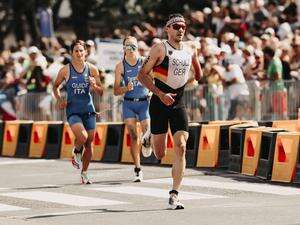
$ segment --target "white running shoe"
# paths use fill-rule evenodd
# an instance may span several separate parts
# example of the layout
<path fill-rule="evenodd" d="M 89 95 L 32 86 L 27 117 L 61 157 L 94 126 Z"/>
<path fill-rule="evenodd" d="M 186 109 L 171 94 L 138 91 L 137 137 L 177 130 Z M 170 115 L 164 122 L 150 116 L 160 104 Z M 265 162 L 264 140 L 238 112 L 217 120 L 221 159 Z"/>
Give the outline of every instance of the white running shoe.
<path fill-rule="evenodd" d="M 151 133 L 149 128 L 142 137 L 141 139 L 142 147 L 142 153 L 144 157 L 150 157 L 152 153 L 151 138 Z"/>
<path fill-rule="evenodd" d="M 72 157 L 71 161 L 74 168 L 79 169 L 83 168 L 82 167 L 82 151 L 81 153 L 77 153 L 73 152 L 75 151 L 75 148 L 73 148 L 72 153 Z"/>
<path fill-rule="evenodd" d="M 84 184 L 92 184 L 92 183 L 89 176 L 88 175 L 86 171 L 85 172 L 81 172 L 81 183 Z"/>
<path fill-rule="evenodd" d="M 171 194 L 170 194 L 168 206 L 168 210 L 169 209 L 175 210 L 184 209 L 184 207 L 183 203 L 180 202 L 178 198 L 178 195 L 177 195 L 173 193 Z"/>
<path fill-rule="evenodd" d="M 134 175 L 133 182 L 142 182 L 143 180 L 143 172 L 141 170 L 138 172 L 134 171 Z"/>

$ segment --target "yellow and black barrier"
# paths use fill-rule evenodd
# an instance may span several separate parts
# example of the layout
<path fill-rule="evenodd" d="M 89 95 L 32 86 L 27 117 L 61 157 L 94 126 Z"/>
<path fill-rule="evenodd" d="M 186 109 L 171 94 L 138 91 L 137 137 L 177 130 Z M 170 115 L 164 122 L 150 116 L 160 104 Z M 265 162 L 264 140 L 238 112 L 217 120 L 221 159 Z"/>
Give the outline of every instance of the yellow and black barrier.
<path fill-rule="evenodd" d="M 260 155 L 258 163 L 257 171 L 256 176 L 265 179 L 270 180 L 272 172 L 274 156 L 275 147 L 277 134 L 286 130 L 284 130 L 276 129 L 278 130 L 264 131 L 262 133 L 262 137 L 260 149 Z"/>
<path fill-rule="evenodd" d="M 167 135 L 166 153 L 166 154 L 161 160 L 161 164 L 164 165 L 171 165 L 173 164 L 174 150 L 174 143 L 172 134 L 169 128 Z"/>
<path fill-rule="evenodd" d="M 104 153 L 106 144 L 107 137 L 108 123 L 97 123 L 96 126 L 94 140 L 92 144 L 93 146 L 93 151 L 92 160 L 95 161 L 101 161 L 103 158 Z"/>
<path fill-rule="evenodd" d="M 121 162 L 128 163 L 133 163 L 133 159 L 131 154 L 131 150 L 132 142 L 130 134 L 128 129 L 126 125 L 125 126 L 123 140 L 123 145 L 122 149 Z M 140 123 L 137 123 L 137 142 L 140 148 L 140 138 L 142 131 L 141 132 L 141 127 Z"/>
<path fill-rule="evenodd" d="M 33 121 L 15 120 L 13 121 L 7 121 L 5 122 L 4 133 L 2 151 L 2 156 L 5 156 L 28 157 L 28 154 L 30 142 L 31 129 L 32 127 Z"/>
<path fill-rule="evenodd" d="M 240 121 L 210 121 L 209 124 L 203 124 L 200 131 L 199 136 L 198 156 L 197 159 L 196 167 L 209 168 L 227 168 L 229 163 L 229 127 L 233 125 L 243 123 Z"/>
<path fill-rule="evenodd" d="M 0 121 L 0 155 L 2 155 L 3 140 L 4 138 L 4 130 L 5 122 L 4 121 Z"/>
<path fill-rule="evenodd" d="M 75 136 L 74 135 L 69 124 L 68 123 L 64 123 L 64 125 L 63 129 L 61 145 L 60 156 L 61 159 L 71 159 L 72 155 L 72 151 L 74 147 Z"/>
<path fill-rule="evenodd" d="M 117 123 L 109 123 L 108 125 L 107 132 L 107 136 L 104 154 L 102 158 L 103 163 L 104 162 L 120 162 L 121 157 L 122 153 L 123 142 L 124 130 L 125 126 L 123 122 Z"/>
<path fill-rule="evenodd" d="M 283 129 L 287 131 L 297 131 L 297 120 L 276 120 L 278 121 L 273 121 L 272 127 L 275 128 Z"/>
<path fill-rule="evenodd" d="M 243 155 L 244 142 L 246 129 L 249 128 L 253 127 L 257 127 L 259 125 L 255 122 L 248 122 L 250 123 L 245 123 L 231 126 L 229 129 L 229 150 L 230 148 L 229 155 L 229 164 L 228 168 L 230 171 L 239 173 L 241 172 Z"/>
<path fill-rule="evenodd" d="M 262 132 L 265 131 L 271 131 L 275 129 L 275 128 L 261 126 L 261 127 L 250 128 L 246 129 L 245 137 L 244 142 L 243 154 L 242 169 L 241 173 L 245 175 L 255 176 L 257 172 L 258 160 L 259 160 L 261 143 L 262 137 Z"/>
<path fill-rule="evenodd" d="M 40 158 L 44 157 L 44 152 L 46 144 L 47 135 L 48 127 L 48 122 L 46 121 L 40 121 L 38 122 L 34 122 L 32 126 L 31 137 L 29 153 L 29 157 L 32 158 Z"/>
<path fill-rule="evenodd" d="M 297 165 L 297 161 L 299 153 L 299 147 L 300 133 L 298 132 L 282 132 L 277 134 L 274 157 L 272 174 L 271 181 L 286 182 L 290 182 L 294 181 L 296 174 Z"/>
<path fill-rule="evenodd" d="M 186 167 L 192 168 L 196 166 L 197 159 L 198 153 L 199 140 L 200 136 L 201 128 L 202 125 L 198 123 L 190 123 L 189 126 L 189 135 L 186 146 Z"/>
<path fill-rule="evenodd" d="M 31 137 L 29 152 L 29 157 L 33 158 L 37 158 L 56 159 L 60 157 L 61 143 L 63 126 L 63 122 L 61 121 L 36 121 L 38 122 L 34 122 L 32 126 Z"/>

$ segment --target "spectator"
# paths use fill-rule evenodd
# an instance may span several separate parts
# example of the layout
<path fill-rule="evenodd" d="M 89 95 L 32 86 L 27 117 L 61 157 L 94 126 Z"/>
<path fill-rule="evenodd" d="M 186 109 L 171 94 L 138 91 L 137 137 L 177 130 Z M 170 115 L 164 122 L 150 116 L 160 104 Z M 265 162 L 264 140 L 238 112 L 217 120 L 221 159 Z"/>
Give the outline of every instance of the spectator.
<path fill-rule="evenodd" d="M 230 107 L 228 117 L 229 120 L 236 119 L 248 119 L 247 117 L 248 113 L 247 113 L 249 94 L 248 86 L 247 86 L 243 73 L 241 69 L 238 65 L 234 64 L 232 64 L 227 60 L 229 59 L 225 59 L 223 62 L 223 67 L 224 65 L 225 71 L 223 77 L 224 86 L 228 89 L 230 100 Z"/>
<path fill-rule="evenodd" d="M 270 47 L 266 47 L 263 51 L 265 56 L 265 63 L 267 66 L 267 70 L 266 77 L 269 81 L 270 85 L 269 86 L 271 93 L 271 106 L 274 119 L 279 119 L 281 118 L 286 119 L 287 115 L 287 100 L 286 91 L 282 78 L 283 68 L 281 60 L 275 55 L 275 51 Z"/>

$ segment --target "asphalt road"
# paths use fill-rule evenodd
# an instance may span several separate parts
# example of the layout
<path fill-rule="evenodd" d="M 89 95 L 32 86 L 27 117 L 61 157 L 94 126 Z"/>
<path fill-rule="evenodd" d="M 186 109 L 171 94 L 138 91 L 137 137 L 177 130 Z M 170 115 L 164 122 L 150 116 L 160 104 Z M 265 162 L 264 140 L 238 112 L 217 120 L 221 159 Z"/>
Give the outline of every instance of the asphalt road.
<path fill-rule="evenodd" d="M 182 210 L 167 210 L 168 193 L 171 183 L 170 176 L 171 168 L 158 166 L 143 166 L 145 180 L 141 183 L 132 183 L 133 166 L 126 164 L 114 164 L 92 163 L 90 167 L 90 174 L 94 181 L 93 185 L 80 185 L 79 172 L 74 169 L 68 161 L 58 160 L 44 160 L 0 158 L 0 225 L 78 225 L 120 225 L 124 224 L 137 225 L 177 225 L 228 224 L 232 225 L 249 224 L 253 225 L 260 224 L 300 224 L 300 188 L 295 186 L 272 184 L 253 177 L 248 177 L 237 174 L 231 174 L 224 171 L 215 171 L 192 169 L 187 170 L 182 188 L 180 193 L 180 197 L 186 208 Z"/>

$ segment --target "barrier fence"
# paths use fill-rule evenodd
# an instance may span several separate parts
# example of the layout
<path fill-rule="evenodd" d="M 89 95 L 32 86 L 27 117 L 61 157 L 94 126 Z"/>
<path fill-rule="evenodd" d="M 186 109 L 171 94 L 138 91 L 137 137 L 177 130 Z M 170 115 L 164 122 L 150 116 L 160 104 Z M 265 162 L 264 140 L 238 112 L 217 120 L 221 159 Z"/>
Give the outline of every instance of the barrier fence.
<path fill-rule="evenodd" d="M 249 96 L 240 96 L 236 99 L 230 99 L 230 91 L 222 86 L 217 84 L 205 85 L 199 85 L 186 88 L 184 96 L 189 119 L 191 121 L 237 119 L 265 120 L 293 119 L 297 118 L 297 113 L 300 106 L 300 81 L 284 81 L 284 88 L 278 90 L 272 83 L 266 82 L 251 81 L 247 83 L 249 91 Z M 56 103 L 53 97 L 48 93 L 27 93 L 17 97 L 16 104 L 17 118 L 21 119 L 38 121 L 39 120 L 59 120 L 66 121 L 64 110 L 60 110 L 56 107 Z M 97 122 L 115 122 L 122 121 L 122 97 L 113 95 L 113 89 L 107 89 L 102 96 L 93 95 L 96 111 L 101 113 L 101 116 Z"/>
<path fill-rule="evenodd" d="M 230 121 L 223 121 L 197 122 L 189 123 L 189 138 L 187 142 L 185 155 L 187 167 L 194 168 L 202 168 L 221 169 L 236 173 L 240 173 L 248 176 L 259 177 L 265 180 L 300 184 L 300 150 L 299 146 L 300 136 L 299 127 L 296 128 L 297 120 L 280 120 L 274 121 L 268 126 L 259 126 L 259 123 L 255 121 L 244 121 L 232 120 Z M 61 121 L 43 121 L 21 120 L 0 122 L 0 156 L 29 158 L 64 159 L 71 159 L 75 138 L 68 124 Z M 127 128 L 123 122 L 101 122 L 96 124 L 95 137 L 92 144 L 93 148 L 93 155 L 92 160 L 102 162 L 113 162 L 132 163 L 131 148 L 132 141 Z M 166 154 L 163 159 L 158 160 L 152 151 L 151 156 L 147 158 L 141 157 L 141 164 L 162 165 L 172 165 L 175 144 L 172 136 L 169 130 L 166 143 Z"/>

